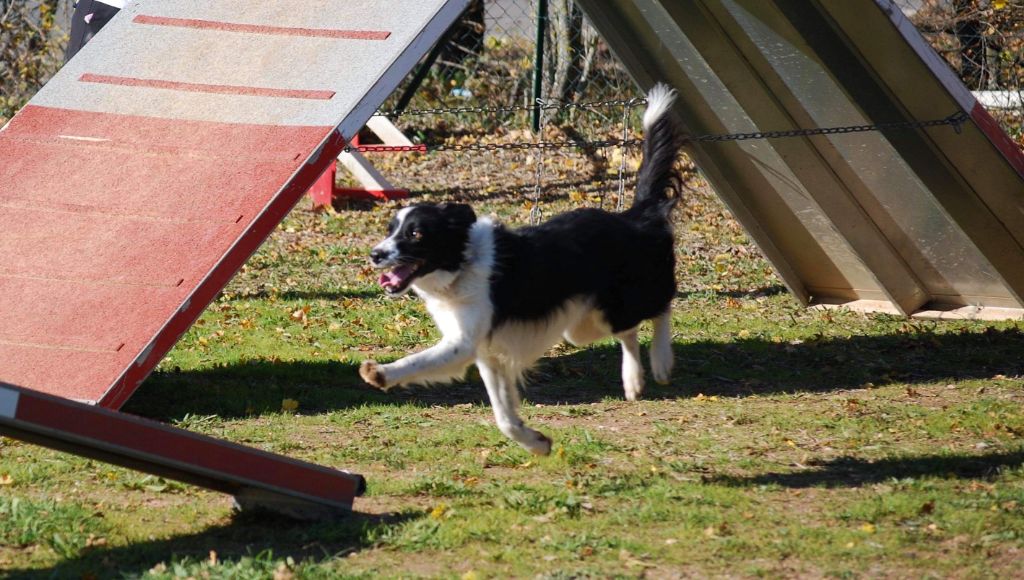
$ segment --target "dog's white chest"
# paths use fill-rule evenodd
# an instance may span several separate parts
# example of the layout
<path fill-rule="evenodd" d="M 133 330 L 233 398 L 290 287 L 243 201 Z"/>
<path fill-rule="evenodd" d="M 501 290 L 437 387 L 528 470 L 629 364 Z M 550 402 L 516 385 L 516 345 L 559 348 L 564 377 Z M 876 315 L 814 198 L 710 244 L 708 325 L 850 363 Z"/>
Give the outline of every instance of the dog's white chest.
<path fill-rule="evenodd" d="M 426 305 L 427 309 L 441 333 L 445 336 L 456 336 L 463 333 L 471 317 L 465 305 L 454 305 L 448 302 L 440 300 L 427 300 Z"/>

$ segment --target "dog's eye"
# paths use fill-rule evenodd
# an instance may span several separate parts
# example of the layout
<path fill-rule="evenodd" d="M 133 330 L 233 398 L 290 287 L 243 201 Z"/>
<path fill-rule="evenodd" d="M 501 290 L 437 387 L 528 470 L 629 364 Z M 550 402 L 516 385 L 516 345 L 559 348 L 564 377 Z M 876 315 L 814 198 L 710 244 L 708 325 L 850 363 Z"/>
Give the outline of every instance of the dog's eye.
<path fill-rule="evenodd" d="M 417 229 L 413 229 L 410 233 L 410 237 L 415 240 L 419 241 L 423 238 L 423 234 L 422 230 Z"/>

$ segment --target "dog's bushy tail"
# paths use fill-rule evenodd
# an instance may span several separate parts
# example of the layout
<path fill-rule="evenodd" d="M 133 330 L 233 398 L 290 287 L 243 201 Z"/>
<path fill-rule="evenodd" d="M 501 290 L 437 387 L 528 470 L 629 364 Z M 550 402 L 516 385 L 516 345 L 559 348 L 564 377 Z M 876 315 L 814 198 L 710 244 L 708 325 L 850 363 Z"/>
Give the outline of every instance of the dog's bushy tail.
<path fill-rule="evenodd" d="M 643 157 L 638 173 L 636 195 L 631 211 L 638 211 L 646 214 L 653 210 L 666 217 L 677 201 L 681 183 L 679 175 L 675 168 L 675 162 L 678 151 L 685 140 L 685 135 L 669 111 L 676 97 L 675 90 L 660 82 L 654 86 L 647 95 L 648 105 L 643 117 L 645 136 L 642 149 Z M 674 196 L 668 196 L 669 190 L 673 190 Z"/>

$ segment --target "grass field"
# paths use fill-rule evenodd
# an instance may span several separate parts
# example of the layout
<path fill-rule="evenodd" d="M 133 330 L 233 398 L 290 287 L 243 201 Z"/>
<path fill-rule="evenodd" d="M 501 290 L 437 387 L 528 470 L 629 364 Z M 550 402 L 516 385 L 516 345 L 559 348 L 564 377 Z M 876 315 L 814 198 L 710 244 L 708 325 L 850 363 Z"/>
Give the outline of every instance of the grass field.
<path fill-rule="evenodd" d="M 693 191 L 677 213 L 680 292 L 673 309 L 676 372 L 671 386 L 648 385 L 646 401 L 627 404 L 621 394 L 618 347 L 607 341 L 586 349 L 558 347 L 535 370 L 525 390 L 524 417 L 555 440 L 555 452 L 548 458 L 533 458 L 497 432 L 478 375 L 456 385 L 406 389 L 384 394 L 362 385 L 355 370 L 365 357 L 386 361 L 428 344 L 437 334 L 417 300 L 382 298 L 364 258 L 394 207 L 356 207 L 315 214 L 303 202 L 129 402 L 125 411 L 252 446 L 362 473 L 370 484 L 353 517 L 337 522 L 310 524 L 232 514 L 230 497 L 6 439 L 0 440 L 0 574 L 16 577 L 105 577 L 289 578 L 406 576 L 563 578 L 592 576 L 953 577 L 1020 577 L 1024 556 L 1024 337 L 1017 323 L 907 321 L 891 316 L 804 310 L 789 296 L 735 222 L 695 178 Z M 513 225 L 527 220 L 532 174 L 530 159 L 495 153 L 496 162 L 483 166 L 472 155 L 385 160 L 424 199 L 472 199 L 480 213 L 492 212 Z M 545 214 L 595 202 L 596 187 L 572 175 L 610 172 L 571 156 L 548 156 Z"/>

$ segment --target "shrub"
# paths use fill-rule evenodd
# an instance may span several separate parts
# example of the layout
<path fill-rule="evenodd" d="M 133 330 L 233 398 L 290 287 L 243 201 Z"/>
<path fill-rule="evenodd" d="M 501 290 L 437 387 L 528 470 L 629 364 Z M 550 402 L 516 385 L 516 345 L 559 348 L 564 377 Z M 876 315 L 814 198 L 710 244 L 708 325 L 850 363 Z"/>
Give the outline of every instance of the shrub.
<path fill-rule="evenodd" d="M 67 36 L 57 22 L 59 0 L 0 0 L 0 120 L 12 116 L 62 65 Z"/>

